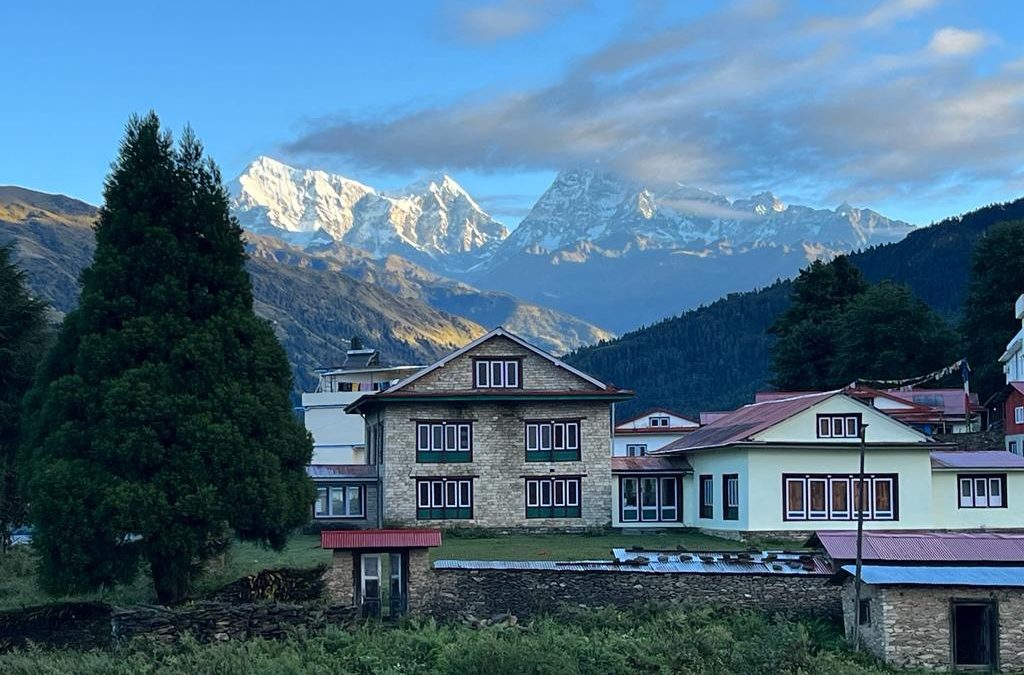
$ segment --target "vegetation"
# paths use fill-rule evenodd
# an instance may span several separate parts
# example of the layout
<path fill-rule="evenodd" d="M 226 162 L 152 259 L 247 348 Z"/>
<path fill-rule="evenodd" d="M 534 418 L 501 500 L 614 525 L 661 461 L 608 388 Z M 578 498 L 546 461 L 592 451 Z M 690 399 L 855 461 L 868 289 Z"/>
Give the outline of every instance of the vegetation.
<path fill-rule="evenodd" d="M 190 131 L 176 147 L 153 113 L 130 121 L 119 155 L 105 184 L 92 265 L 83 272 L 80 306 L 68 315 L 26 401 L 25 475 L 43 586 L 53 593 L 81 592 L 131 582 L 145 560 L 158 598 L 166 604 L 186 597 L 196 571 L 234 536 L 282 548 L 290 531 L 305 521 L 314 494 L 305 470 L 313 452 L 310 437 L 293 415 L 288 398 L 292 380 L 286 357 L 269 324 L 255 315 L 239 225 L 230 215 L 219 172 Z"/>
<path fill-rule="evenodd" d="M 14 265 L 12 246 L 0 246 L 0 552 L 6 551 L 12 528 L 23 523 L 24 517 L 24 504 L 19 495 L 16 467 L 21 421 L 21 399 L 29 388 L 40 350 L 40 343 L 44 335 L 44 303 L 32 297 L 27 289 L 24 272 Z"/>
<path fill-rule="evenodd" d="M 10 675 L 62 673 L 148 673 L 202 675 L 305 673 L 380 673 L 476 675 L 533 674 L 695 673 L 734 673 L 738 675 L 769 673 L 833 673 L 837 675 L 888 673 L 865 656 L 848 652 L 834 626 L 715 608 L 638 607 L 626 610 L 589 611 L 539 619 L 528 624 L 474 629 L 460 625 L 410 621 L 394 628 L 369 623 L 354 631 L 332 630 L 315 637 L 297 636 L 282 642 L 259 640 L 203 645 L 193 642 L 167 647 L 138 642 L 111 652 L 78 652 L 35 649 L 0 656 L 0 671 Z"/>
<path fill-rule="evenodd" d="M 791 282 L 782 281 L 763 289 L 730 295 L 714 303 L 567 355 L 566 361 L 602 379 L 637 390 L 636 398 L 616 408 L 624 416 L 655 405 L 664 405 L 692 415 L 702 410 L 730 409 L 751 401 L 755 392 L 767 386 L 774 337 L 765 332 L 788 306 Z M 910 233 L 903 241 L 849 254 L 849 259 L 870 283 L 890 280 L 904 285 L 947 320 L 959 316 L 967 293 L 971 250 L 989 228 L 1003 221 L 1024 220 L 1024 198 L 1012 202 L 988 206 Z M 994 355 L 972 356 L 969 346 L 967 354 L 975 371 Z M 1019 289 L 999 302 L 1012 302 Z M 978 335 L 987 329 L 976 328 Z"/>
<path fill-rule="evenodd" d="M 1010 339 L 1020 328 L 1020 324 L 1014 317 L 1014 301 L 1024 290 L 1024 220 L 1016 220 L 994 226 L 981 238 L 974 251 L 971 266 L 971 277 L 961 327 L 967 357 L 972 367 L 972 384 L 978 391 L 983 401 L 1001 389 L 1005 382 L 1002 367 L 998 360 Z"/>

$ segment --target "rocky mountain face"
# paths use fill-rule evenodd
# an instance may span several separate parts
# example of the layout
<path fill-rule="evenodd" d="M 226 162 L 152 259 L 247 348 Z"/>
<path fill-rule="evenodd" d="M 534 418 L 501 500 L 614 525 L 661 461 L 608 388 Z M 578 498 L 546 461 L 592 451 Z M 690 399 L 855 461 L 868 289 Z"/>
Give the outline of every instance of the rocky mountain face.
<path fill-rule="evenodd" d="M 233 195 L 233 209 L 242 226 L 255 233 L 275 236 L 287 242 L 304 246 L 337 242 L 360 248 L 378 257 L 397 254 L 415 262 L 421 262 L 442 273 L 457 273 L 470 268 L 489 256 L 493 250 L 508 234 L 507 228 L 484 212 L 463 188 L 447 175 L 424 179 L 392 194 L 379 192 L 354 180 L 320 171 L 306 171 L 293 168 L 266 157 L 259 157 L 229 186 Z"/>
<path fill-rule="evenodd" d="M 339 175 L 294 169 L 264 157 L 248 167 L 234 184 L 234 206 L 241 223 L 250 231 L 272 235 L 307 248 L 343 244 L 366 251 L 373 260 L 399 255 L 434 273 L 520 298 L 616 331 L 628 330 L 737 291 L 762 286 L 792 275 L 810 260 L 901 239 L 914 228 L 909 224 L 845 204 L 831 210 L 784 204 L 769 192 L 734 201 L 712 192 L 682 185 L 659 191 L 606 172 L 584 169 L 561 172 L 512 233 L 488 216 L 450 176 L 422 181 L 389 195 Z"/>
<path fill-rule="evenodd" d="M 304 249 L 275 238 L 249 232 L 247 236 L 256 310 L 273 323 L 294 367 L 298 387 L 311 387 L 314 367 L 340 362 L 353 334 L 381 350 L 388 360 L 426 364 L 485 332 L 485 327 L 504 325 L 556 354 L 614 336 L 575 318 L 496 292 L 482 292 L 465 284 L 446 279 L 395 255 L 378 260 L 365 252 L 339 243 Z M 70 198 L 11 187 L 0 187 L 0 243 L 14 242 L 19 264 L 25 268 L 33 291 L 50 302 L 60 317 L 77 305 L 79 273 L 91 260 L 94 247 L 93 224 L 98 213 L 95 207 Z"/>

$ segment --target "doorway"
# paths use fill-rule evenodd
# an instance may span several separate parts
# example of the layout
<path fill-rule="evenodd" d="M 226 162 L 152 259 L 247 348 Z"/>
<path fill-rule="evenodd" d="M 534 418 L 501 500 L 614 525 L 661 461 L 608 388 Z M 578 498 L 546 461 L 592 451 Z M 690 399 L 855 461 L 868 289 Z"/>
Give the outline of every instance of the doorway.
<path fill-rule="evenodd" d="M 987 600 L 952 600 L 951 611 L 952 659 L 954 668 L 988 671 L 994 671 L 997 667 L 998 639 L 998 627 L 996 602 Z"/>
<path fill-rule="evenodd" d="M 407 607 L 407 560 L 404 552 L 360 553 L 358 567 L 359 575 L 357 587 L 359 604 L 362 616 L 377 618 L 396 618 L 405 614 Z"/>

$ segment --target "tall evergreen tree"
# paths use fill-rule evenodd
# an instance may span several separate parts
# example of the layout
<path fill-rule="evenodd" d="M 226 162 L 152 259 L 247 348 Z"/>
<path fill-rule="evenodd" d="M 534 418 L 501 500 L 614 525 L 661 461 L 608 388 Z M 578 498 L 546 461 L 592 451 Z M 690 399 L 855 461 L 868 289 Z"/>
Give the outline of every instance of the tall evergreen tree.
<path fill-rule="evenodd" d="M 816 261 L 802 270 L 792 284 L 791 303 L 769 329 L 769 333 L 777 337 L 773 347 L 771 368 L 773 384 L 782 390 L 810 390 L 831 388 L 834 384 L 833 375 L 836 347 L 834 338 L 836 321 L 850 302 L 867 288 L 867 283 L 846 255 L 841 255 L 827 263 Z"/>
<path fill-rule="evenodd" d="M 4 245 L 0 247 L 0 550 L 5 550 L 10 540 L 11 528 L 23 522 L 23 502 L 19 497 L 18 484 L 16 478 L 16 460 L 20 428 L 21 400 L 31 384 L 33 371 L 43 351 L 41 343 L 44 332 L 44 303 L 34 298 L 27 290 L 24 272 L 14 264 L 12 246 Z"/>
<path fill-rule="evenodd" d="M 957 336 L 944 320 L 906 287 L 886 280 L 869 288 L 850 302 L 835 324 L 835 340 L 836 350 L 832 373 L 831 386 L 839 387 L 858 379 L 900 379 L 928 373 L 946 366 L 957 358 Z"/>
<path fill-rule="evenodd" d="M 1020 324 L 1014 317 L 1014 301 L 1024 290 L 1024 221 L 1016 220 L 997 224 L 991 227 L 976 244 L 972 255 L 971 274 L 960 330 L 964 342 L 965 352 L 972 369 L 972 384 L 984 400 L 1001 389 L 1005 382 L 1002 366 L 998 361 L 1007 343 L 1020 328 Z"/>
<path fill-rule="evenodd" d="M 26 423 L 26 469 L 44 586 L 58 593 L 131 580 L 142 560 L 149 564 L 158 600 L 169 603 L 186 597 L 196 567 L 228 533 L 280 547 L 307 515 L 314 494 L 304 469 L 312 454 L 311 439 L 291 412 L 289 397 L 291 376 L 287 360 L 269 325 L 254 314 L 240 227 L 230 215 L 219 172 L 189 131 L 176 148 L 154 113 L 130 120 L 116 161 L 105 185 L 93 263 L 83 274 L 80 307 L 69 315 L 27 399 L 31 410 Z"/>

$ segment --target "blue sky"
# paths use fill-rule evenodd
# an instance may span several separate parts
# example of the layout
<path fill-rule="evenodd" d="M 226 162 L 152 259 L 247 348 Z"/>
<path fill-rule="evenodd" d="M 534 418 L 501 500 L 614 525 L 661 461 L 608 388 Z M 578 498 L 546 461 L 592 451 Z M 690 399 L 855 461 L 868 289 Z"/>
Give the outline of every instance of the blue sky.
<path fill-rule="evenodd" d="M 427 173 L 447 171 L 498 217 L 513 226 L 560 168 L 595 164 L 655 187 L 681 182 L 720 191 L 736 199 L 769 188 L 786 201 L 832 207 L 844 200 L 921 224 L 989 202 L 1024 196 L 1024 5 L 994 0 L 887 0 L 856 2 L 757 0 L 726 2 L 527 0 L 408 2 L 39 2 L 0 5 L 5 94 L 0 112 L 0 182 L 73 195 L 96 204 L 128 114 L 154 109 L 172 130 L 191 123 L 230 180 L 260 153 L 297 165 L 337 171 L 375 186 L 393 188 Z"/>

